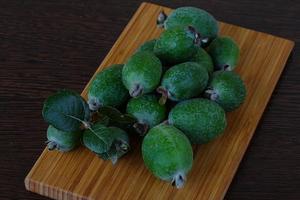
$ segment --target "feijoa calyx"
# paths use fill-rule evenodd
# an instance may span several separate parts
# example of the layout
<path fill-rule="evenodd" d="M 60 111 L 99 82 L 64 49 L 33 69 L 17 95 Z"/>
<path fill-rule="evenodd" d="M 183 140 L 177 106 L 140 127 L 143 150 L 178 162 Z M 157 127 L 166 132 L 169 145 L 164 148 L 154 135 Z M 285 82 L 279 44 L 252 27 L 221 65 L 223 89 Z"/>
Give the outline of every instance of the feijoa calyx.
<path fill-rule="evenodd" d="M 137 122 L 133 124 L 133 125 L 136 130 L 140 135 L 144 135 L 148 130 L 148 129 L 153 127 L 157 125 L 164 120 L 165 120 L 166 116 L 166 109 L 165 105 L 163 105 L 159 104 L 158 99 L 155 95 L 143 95 L 143 96 L 135 98 L 130 99 L 127 105 L 127 113 L 131 114 L 133 116 L 137 119 Z"/>
<path fill-rule="evenodd" d="M 209 46 L 208 48 L 208 52 L 212 58 L 212 59 L 214 63 L 215 70 L 225 70 L 229 71 L 233 70 L 236 66 L 238 62 L 240 54 L 240 52 L 239 48 L 237 44 L 232 38 L 225 36 L 223 37 L 219 37 L 213 40 Z"/>
<path fill-rule="evenodd" d="M 209 76 L 206 68 L 199 64 L 195 62 L 187 62 L 179 64 L 174 66 L 167 70 L 163 77 L 161 82 L 161 86 L 156 90 L 163 95 L 160 100 L 160 104 L 164 104 L 167 98 L 174 101 L 179 101 L 191 98 L 197 96 L 202 93 L 205 88 L 206 88 Z"/>
<path fill-rule="evenodd" d="M 160 13 L 157 20 L 157 24 L 162 27 L 163 27 L 168 30 L 169 29 L 176 27 L 182 27 L 193 26 L 200 35 L 202 43 L 203 46 L 207 45 L 211 40 L 217 37 L 219 30 L 218 23 L 217 21 L 211 14 L 204 10 L 198 8 L 192 7 L 181 7 L 172 11 L 170 15 L 168 16 L 162 12 L 163 13 Z"/>
<path fill-rule="evenodd" d="M 183 101 L 179 103 L 170 111 L 168 119 L 169 124 L 171 124 L 183 131 L 190 140 L 192 142 L 190 143 L 199 144 L 207 143 L 214 139 L 218 136 L 224 131 L 227 124 L 226 119 L 225 112 L 221 106 L 216 103 L 212 101 L 207 99 L 196 98 Z"/>
<path fill-rule="evenodd" d="M 164 124 L 160 124 L 149 130 L 148 134 L 147 134 L 143 140 L 142 147 L 142 154 L 144 162 L 147 168 L 157 177 L 163 180 L 168 181 L 178 188 L 180 188 L 183 186 L 186 179 L 186 176 L 192 167 L 193 159 L 193 154 L 192 147 L 187 137 L 178 129 L 173 126 Z"/>
<path fill-rule="evenodd" d="M 154 51 L 155 55 L 161 59 L 162 63 L 167 64 L 175 64 L 188 61 L 196 52 L 199 47 L 200 43 L 198 36 L 198 34 L 193 27 L 187 26 L 189 27 L 177 27 L 169 29 L 164 31 L 157 40 L 154 47 Z"/>
<path fill-rule="evenodd" d="M 146 51 L 139 51 L 130 57 L 127 62 L 124 66 L 122 72 L 122 79 L 125 86 L 129 91 L 130 96 L 135 97 L 141 96 L 142 94 L 146 94 L 151 92 L 155 90 L 158 85 L 159 84 L 162 72 L 162 65 L 160 61 L 152 52 Z"/>
<path fill-rule="evenodd" d="M 105 69 L 97 74 L 91 83 L 90 86 L 88 90 L 88 103 L 91 110 L 96 110 L 101 106 L 119 106 L 127 100 L 129 96 L 127 90 L 124 86 L 122 80 L 122 71 L 123 65 L 121 64 L 114 64 Z"/>
<path fill-rule="evenodd" d="M 80 140 L 82 135 L 82 131 L 68 132 L 62 131 L 57 129 L 51 125 L 50 124 L 47 130 L 47 146 L 49 150 L 56 150 L 64 152 L 70 151 L 77 147 L 80 143 Z"/>
<path fill-rule="evenodd" d="M 246 89 L 245 85 L 243 81 L 238 74 L 232 71 L 218 71 L 213 74 L 211 81 L 210 79 L 210 82 L 208 88 L 205 93 L 210 99 L 216 102 L 227 112 L 232 111 L 239 107 L 243 102 L 245 100 L 246 94 Z"/>

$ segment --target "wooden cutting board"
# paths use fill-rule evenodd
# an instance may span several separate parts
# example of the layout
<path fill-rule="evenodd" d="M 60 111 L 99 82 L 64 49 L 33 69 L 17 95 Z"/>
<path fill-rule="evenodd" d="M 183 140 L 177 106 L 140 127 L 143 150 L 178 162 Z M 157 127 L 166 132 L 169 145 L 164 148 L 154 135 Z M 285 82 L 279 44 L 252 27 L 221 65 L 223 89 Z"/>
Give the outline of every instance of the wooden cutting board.
<path fill-rule="evenodd" d="M 294 45 L 292 41 L 263 33 L 224 23 L 220 23 L 221 29 L 221 35 L 228 35 L 235 39 L 241 48 L 241 58 L 237 70 L 245 82 L 248 92 L 245 103 L 236 111 L 227 114 L 228 126 L 223 136 L 208 144 L 195 147 L 194 167 L 187 177 L 187 183 L 183 189 L 177 190 L 169 184 L 154 178 L 145 167 L 141 157 L 140 144 L 133 144 L 133 151 L 123 158 L 114 166 L 108 161 L 103 161 L 95 155 L 82 147 L 74 151 L 67 153 L 51 152 L 45 149 L 25 179 L 25 185 L 27 190 L 56 199 L 156 199 L 223 199 L 256 128 Z M 171 9 L 147 3 L 143 3 L 136 12 L 100 66 L 97 72 L 114 63 L 124 63 L 137 47 L 145 41 L 159 36 L 162 31 L 155 26 L 156 18 L 159 12 L 163 10 L 169 13 Z M 86 98 L 87 86 L 81 94 Z"/>

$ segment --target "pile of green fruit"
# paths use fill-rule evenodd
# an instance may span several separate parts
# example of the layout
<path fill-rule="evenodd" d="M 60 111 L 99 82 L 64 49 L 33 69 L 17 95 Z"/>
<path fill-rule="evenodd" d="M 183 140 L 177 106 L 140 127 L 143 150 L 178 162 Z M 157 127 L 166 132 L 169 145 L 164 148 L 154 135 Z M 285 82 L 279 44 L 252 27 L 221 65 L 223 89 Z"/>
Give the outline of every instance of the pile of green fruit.
<path fill-rule="evenodd" d="M 229 112 L 238 108 L 244 101 L 246 94 L 246 88 L 240 76 L 232 70 L 237 66 L 239 55 L 239 48 L 232 38 L 218 35 L 219 30 L 218 23 L 212 15 L 203 10 L 192 7 L 182 7 L 175 10 L 168 16 L 162 12 L 158 15 L 157 25 L 165 29 L 158 38 L 148 41 L 141 45 L 125 64 L 115 64 L 96 74 L 88 89 L 88 102 L 76 93 L 68 90 L 63 90 L 51 96 L 45 101 L 43 109 L 43 118 L 50 124 L 47 133 L 48 150 L 69 151 L 82 144 L 101 158 L 116 163 L 118 159 L 130 150 L 129 137 L 138 136 L 142 139 L 142 154 L 145 165 L 155 176 L 165 181 L 169 181 L 178 188 L 182 187 L 192 166 L 193 156 L 192 144 L 203 144 L 211 141 L 223 133 L 227 124 L 225 112 Z"/>

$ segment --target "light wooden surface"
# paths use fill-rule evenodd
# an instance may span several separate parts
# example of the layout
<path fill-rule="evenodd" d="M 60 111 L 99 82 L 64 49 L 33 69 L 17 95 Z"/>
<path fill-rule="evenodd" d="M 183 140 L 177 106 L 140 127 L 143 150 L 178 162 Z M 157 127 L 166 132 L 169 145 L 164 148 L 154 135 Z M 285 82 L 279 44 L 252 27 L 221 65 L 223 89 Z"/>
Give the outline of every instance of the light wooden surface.
<path fill-rule="evenodd" d="M 109 161 L 103 161 L 83 147 L 68 153 L 50 152 L 45 149 L 25 179 L 25 185 L 28 190 L 56 199 L 222 199 L 225 194 L 252 137 L 259 121 L 294 45 L 292 41 L 228 24 L 221 23 L 221 35 L 228 35 L 234 38 L 241 48 L 241 58 L 237 71 L 245 81 L 248 92 L 246 101 L 238 110 L 227 115 L 228 126 L 223 136 L 209 144 L 195 147 L 195 156 L 193 170 L 189 173 L 187 183 L 183 189 L 177 190 L 170 185 L 153 177 L 144 166 L 141 158 L 139 144 L 135 144 L 134 151 L 119 161 L 115 167 Z M 169 13 L 170 9 L 144 2 L 137 11 L 98 69 L 99 71 L 113 63 L 123 63 L 142 42 L 158 36 L 161 31 L 155 25 L 156 16 L 162 9 Z M 86 96 L 86 88 L 81 95 Z"/>

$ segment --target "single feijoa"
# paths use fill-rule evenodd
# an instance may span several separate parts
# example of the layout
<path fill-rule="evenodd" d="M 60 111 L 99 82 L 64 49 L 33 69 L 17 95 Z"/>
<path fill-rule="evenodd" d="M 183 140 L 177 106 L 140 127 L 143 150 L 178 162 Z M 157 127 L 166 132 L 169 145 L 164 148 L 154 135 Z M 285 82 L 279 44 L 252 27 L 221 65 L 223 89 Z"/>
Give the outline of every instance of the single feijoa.
<path fill-rule="evenodd" d="M 244 102 L 246 95 L 246 89 L 245 85 L 243 81 L 238 74 L 232 71 L 218 71 L 213 74 L 211 81 L 210 79 L 210 82 L 208 88 L 205 93 L 209 98 L 219 104 L 224 110 L 228 112 L 232 111 L 236 109 Z"/>
<path fill-rule="evenodd" d="M 161 82 L 161 86 L 156 90 L 163 95 L 161 99 L 160 98 L 160 103 L 163 104 L 165 103 L 167 98 L 174 101 L 179 101 L 187 99 L 198 96 L 203 92 L 207 85 L 209 77 L 206 68 L 199 64 L 195 62 L 187 62 L 178 64 L 168 69 L 164 75 Z"/>
<path fill-rule="evenodd" d="M 212 101 L 207 99 L 195 98 L 178 103 L 169 113 L 168 122 L 181 130 L 190 139 L 191 143 L 200 144 L 207 143 L 214 139 L 218 136 L 222 134 L 227 124 L 226 119 L 225 112 L 221 106 L 216 103 Z"/>
<path fill-rule="evenodd" d="M 125 86 L 129 91 L 130 96 L 135 97 L 143 95 L 141 94 L 146 94 L 151 92 L 155 90 L 159 83 L 162 73 L 162 65 L 160 61 L 152 52 L 146 51 L 141 51 L 136 53 L 129 58 L 127 62 L 124 66 L 122 72 L 122 79 Z"/>
<path fill-rule="evenodd" d="M 47 130 L 47 146 L 49 150 L 56 150 L 64 152 L 70 151 L 77 147 L 80 143 L 80 140 L 82 135 L 82 131 L 69 132 L 65 132 L 57 129 L 51 125 L 50 124 Z"/>
<path fill-rule="evenodd" d="M 157 40 L 154 47 L 154 52 L 157 57 L 159 57 L 163 64 L 176 64 L 188 61 L 196 52 L 199 47 L 198 33 L 195 32 L 194 28 L 189 26 L 190 27 L 177 27 L 170 29 L 164 31 Z"/>
<path fill-rule="evenodd" d="M 137 122 L 133 125 L 139 134 L 144 135 L 148 130 L 148 129 L 153 127 L 157 125 L 166 119 L 166 109 L 165 105 L 163 105 L 159 104 L 158 99 L 155 95 L 143 95 L 143 96 L 135 98 L 130 99 L 127 105 L 127 113 L 130 114 L 136 118 Z"/>
<path fill-rule="evenodd" d="M 191 170 L 193 161 L 193 152 L 192 147 L 187 137 L 178 129 L 171 125 L 160 124 L 149 130 L 148 134 L 145 137 L 142 144 L 142 154 L 144 162 L 147 168 L 157 177 L 165 181 L 173 182 L 171 183 L 178 188 L 183 187 L 186 177 L 187 173 Z"/>
<path fill-rule="evenodd" d="M 91 110 L 96 110 L 101 106 L 119 106 L 127 100 L 129 96 L 127 90 L 123 84 L 122 79 L 122 71 L 123 65 L 121 64 L 114 64 L 105 69 L 97 74 L 91 83 L 89 88 L 88 91 L 88 103 Z"/>
<path fill-rule="evenodd" d="M 160 13 L 158 17 L 157 22 L 158 25 L 163 27 L 168 30 L 168 29 L 176 27 L 182 27 L 193 26 L 199 34 L 202 42 L 202 46 L 206 46 L 209 42 L 218 36 L 219 28 L 217 20 L 209 13 L 205 10 L 194 7 L 180 7 L 171 12 L 172 13 L 168 16 L 162 12 L 163 13 Z"/>
<path fill-rule="evenodd" d="M 219 37 L 213 40 L 209 46 L 208 48 L 208 52 L 212 58 L 214 65 L 215 70 L 223 70 L 232 71 L 236 66 L 238 62 L 240 54 L 239 46 L 237 44 L 232 38 L 225 36 L 223 37 Z"/>

